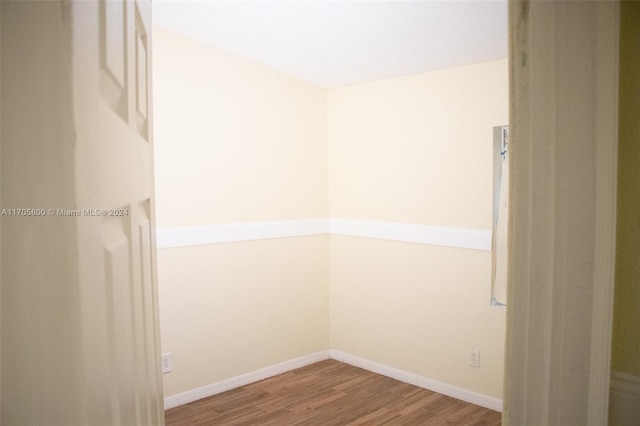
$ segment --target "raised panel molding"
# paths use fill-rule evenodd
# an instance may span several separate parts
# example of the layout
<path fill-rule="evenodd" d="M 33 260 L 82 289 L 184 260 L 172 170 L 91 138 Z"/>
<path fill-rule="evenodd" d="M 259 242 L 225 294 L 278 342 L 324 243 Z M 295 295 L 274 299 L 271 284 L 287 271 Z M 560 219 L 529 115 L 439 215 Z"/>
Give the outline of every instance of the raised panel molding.
<path fill-rule="evenodd" d="M 123 2 L 103 1 L 104 13 L 103 17 L 104 21 L 104 65 L 115 81 L 123 88 L 125 81 L 126 49 L 125 43 L 126 33 L 126 22 L 125 5 Z"/>
<path fill-rule="evenodd" d="M 157 228 L 157 248 L 166 248 L 279 238 L 328 234 L 388 240 L 489 251 L 491 247 L 491 230 L 443 227 L 424 225 L 339 219 L 309 219 L 301 220 L 219 224 L 190 227 Z"/>
<path fill-rule="evenodd" d="M 126 3 L 105 0 L 100 2 L 100 64 L 101 68 L 100 83 L 101 95 L 107 105 L 125 121 L 127 110 L 127 75 L 125 71 L 127 67 L 127 47 L 125 41 L 127 37 L 126 30 L 127 12 Z"/>
<path fill-rule="evenodd" d="M 131 239 L 129 234 L 128 217 L 105 217 L 103 225 L 103 234 L 106 284 L 105 291 L 107 307 L 107 323 L 115 326 L 106 328 L 109 338 L 108 345 L 110 369 L 119 373 L 111 377 L 110 388 L 110 398 L 111 416 L 115 419 L 122 419 L 122 414 L 132 409 L 131 405 L 133 400 L 127 388 L 126 377 L 133 372 L 120 367 L 131 365 L 130 361 L 133 348 L 129 345 L 134 341 L 131 328 L 132 321 L 128 316 L 131 312 Z"/>
<path fill-rule="evenodd" d="M 136 8 L 135 25 L 135 82 L 136 88 L 135 92 L 136 114 L 136 125 L 141 136 L 148 141 L 148 107 L 147 102 L 148 98 L 147 94 L 148 88 L 148 58 L 147 35 L 144 25 Z"/>

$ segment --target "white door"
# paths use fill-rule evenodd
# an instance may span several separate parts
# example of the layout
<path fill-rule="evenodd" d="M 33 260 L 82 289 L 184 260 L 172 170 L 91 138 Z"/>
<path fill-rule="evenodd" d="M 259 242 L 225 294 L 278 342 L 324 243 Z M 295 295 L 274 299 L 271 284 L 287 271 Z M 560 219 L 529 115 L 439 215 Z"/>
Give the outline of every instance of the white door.
<path fill-rule="evenodd" d="M 2 368 L 0 421 L 6 425 L 28 424 L 93 425 L 155 425 L 164 423 L 159 355 L 153 204 L 152 138 L 150 120 L 150 3 L 139 1 L 57 1 L 1 1 L 2 128 L 1 187 L 2 210 L 1 309 L 1 358 Z"/>
<path fill-rule="evenodd" d="M 151 120 L 150 2 L 136 0 L 120 1 L 69 2 L 72 38 L 73 104 L 76 135 L 75 163 L 76 203 L 83 216 L 77 223 L 83 355 L 87 420 L 89 424 L 150 425 L 164 424 L 159 354 L 153 186 L 153 153 Z"/>

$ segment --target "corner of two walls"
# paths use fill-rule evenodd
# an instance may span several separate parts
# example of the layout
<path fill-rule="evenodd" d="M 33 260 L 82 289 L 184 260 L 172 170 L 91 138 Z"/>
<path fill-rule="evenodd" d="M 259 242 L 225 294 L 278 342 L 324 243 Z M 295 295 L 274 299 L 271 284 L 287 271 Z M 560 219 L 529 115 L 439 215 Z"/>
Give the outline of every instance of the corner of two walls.
<path fill-rule="evenodd" d="M 507 60 L 501 60 L 336 89 L 325 90 L 160 28 L 154 28 L 154 81 L 157 217 L 159 228 L 205 227 L 214 224 L 337 218 L 478 229 L 491 229 L 492 126 L 507 123 Z M 501 399 L 504 340 L 504 310 L 489 307 L 491 252 L 324 234 L 309 236 L 158 249 L 158 259 L 162 347 L 173 354 L 173 372 L 164 376 L 166 396 L 192 390 L 329 348 Z M 466 366 L 471 346 L 481 349 L 481 368 Z"/>
<path fill-rule="evenodd" d="M 326 96 L 323 90 L 161 28 L 154 28 L 154 90 L 157 224 L 159 228 L 206 227 L 213 224 L 222 224 L 324 218 L 328 212 L 326 167 Z M 162 351 L 172 353 L 173 371 L 164 375 L 165 395 L 169 396 L 205 386 L 329 348 L 328 301 L 328 235 L 312 236 L 167 248 L 158 249 L 158 265 Z"/>

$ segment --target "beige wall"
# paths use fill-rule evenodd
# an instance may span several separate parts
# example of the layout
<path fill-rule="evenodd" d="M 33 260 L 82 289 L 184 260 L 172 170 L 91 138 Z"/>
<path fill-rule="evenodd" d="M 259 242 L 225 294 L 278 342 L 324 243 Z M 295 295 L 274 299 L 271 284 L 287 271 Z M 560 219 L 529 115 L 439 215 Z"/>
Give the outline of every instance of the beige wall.
<path fill-rule="evenodd" d="M 612 366 L 614 370 L 640 376 L 640 248 L 637 243 L 640 239 L 640 224 L 638 220 L 640 209 L 640 194 L 638 190 L 640 183 L 640 123 L 640 51 L 640 32 L 637 25 L 640 20 L 640 3 L 626 1 L 621 4 L 621 27 L 619 125 L 618 202 L 618 220 L 616 262 L 616 277 Z"/>
<path fill-rule="evenodd" d="M 328 132 L 330 179 L 330 216 L 432 225 L 491 229 L 492 151 L 492 126 L 507 124 L 507 62 L 502 60 L 453 68 L 432 72 L 329 90 Z"/>
<path fill-rule="evenodd" d="M 154 60 L 157 217 L 160 228 L 226 223 L 333 217 L 479 229 L 491 228 L 492 126 L 507 123 L 507 62 L 502 60 L 342 88 L 325 90 L 161 29 L 155 29 Z M 490 307 L 490 252 L 339 236 L 316 236 L 161 249 L 158 256 L 163 351 L 173 352 L 174 371 L 164 376 L 166 397 L 318 351 L 330 348 L 501 399 L 504 334 L 504 310 Z M 481 349 L 481 368 L 467 367 L 470 347 Z"/>
<path fill-rule="evenodd" d="M 159 227 L 327 217 L 326 93 L 322 89 L 157 27 L 154 31 L 154 106 L 156 133 L 156 161 L 160 169 L 157 174 L 157 222 Z"/>
<path fill-rule="evenodd" d="M 165 397 L 260 369 L 329 348 L 328 301 L 328 236 L 315 236 L 165 249 L 159 250 L 158 260 L 162 341 L 163 351 L 172 351 L 174 372 L 165 375 Z"/>
<path fill-rule="evenodd" d="M 318 218 L 327 217 L 326 94 L 324 90 L 162 29 L 154 28 L 154 99 L 155 117 L 157 220 L 159 228 L 241 222 Z M 172 352 L 174 372 L 164 375 L 166 397 L 328 348 L 328 236 L 312 236 L 159 250 L 158 261 L 162 342 L 162 350 Z"/>
<path fill-rule="evenodd" d="M 507 124 L 508 119 L 507 78 L 507 60 L 500 60 L 331 90 L 328 95 L 329 117 L 330 216 L 430 225 L 486 229 L 491 229 L 492 153 L 492 126 Z M 498 398 L 502 397 L 505 310 L 490 307 L 490 252 L 336 236 L 331 236 L 331 347 L 363 358 Z M 481 368 L 468 367 L 469 350 L 473 347 L 481 350 Z"/>

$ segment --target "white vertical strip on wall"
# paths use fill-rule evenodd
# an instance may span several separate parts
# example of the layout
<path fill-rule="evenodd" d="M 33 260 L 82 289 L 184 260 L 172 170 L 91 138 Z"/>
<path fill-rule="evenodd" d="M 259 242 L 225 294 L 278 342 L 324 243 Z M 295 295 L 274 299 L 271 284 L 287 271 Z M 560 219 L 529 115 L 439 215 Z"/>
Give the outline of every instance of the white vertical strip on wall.
<path fill-rule="evenodd" d="M 365 221 L 345 219 L 308 219 L 302 220 L 217 224 L 191 227 L 157 228 L 157 248 L 166 248 L 256 240 L 326 234 L 371 238 L 452 247 L 485 250 L 491 250 L 491 230 L 445 227 L 387 222 Z"/>

